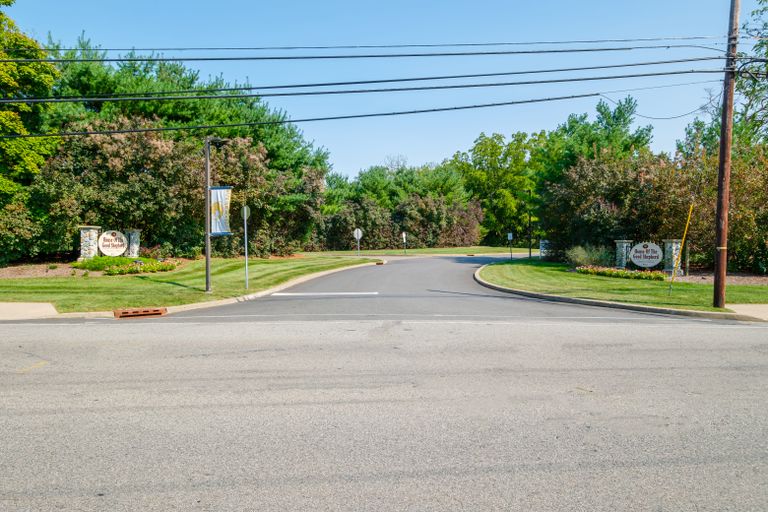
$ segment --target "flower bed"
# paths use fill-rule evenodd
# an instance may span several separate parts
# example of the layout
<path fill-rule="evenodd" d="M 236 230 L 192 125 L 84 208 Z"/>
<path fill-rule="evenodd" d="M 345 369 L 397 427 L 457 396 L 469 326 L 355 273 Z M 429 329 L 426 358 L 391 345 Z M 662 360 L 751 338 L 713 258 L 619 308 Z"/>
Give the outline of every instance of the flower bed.
<path fill-rule="evenodd" d="M 608 267 L 592 266 L 580 266 L 576 268 L 576 272 L 583 274 L 617 278 L 645 280 L 658 281 L 664 281 L 668 278 L 664 272 L 658 271 L 644 271 L 620 269 Z"/>

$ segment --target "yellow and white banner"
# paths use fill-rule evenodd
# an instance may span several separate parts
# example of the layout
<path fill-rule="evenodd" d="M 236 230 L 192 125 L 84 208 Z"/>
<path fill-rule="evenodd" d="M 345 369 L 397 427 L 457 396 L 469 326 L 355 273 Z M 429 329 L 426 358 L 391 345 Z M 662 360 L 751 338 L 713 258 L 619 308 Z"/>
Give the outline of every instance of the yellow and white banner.
<path fill-rule="evenodd" d="M 229 215 L 232 187 L 210 187 L 211 227 L 211 236 L 220 236 L 231 235 L 229 223 Z"/>

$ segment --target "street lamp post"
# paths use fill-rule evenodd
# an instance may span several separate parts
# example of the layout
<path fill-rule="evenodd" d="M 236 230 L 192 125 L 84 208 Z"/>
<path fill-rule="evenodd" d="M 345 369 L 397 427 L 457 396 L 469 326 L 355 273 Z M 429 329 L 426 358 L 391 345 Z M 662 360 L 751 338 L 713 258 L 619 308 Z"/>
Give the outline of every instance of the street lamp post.
<path fill-rule="evenodd" d="M 210 148 L 212 143 L 218 147 L 225 142 L 224 139 L 208 137 L 206 137 L 204 146 L 205 154 L 205 260 L 206 264 L 205 279 L 205 293 L 211 293 L 211 202 L 210 192 L 211 182 Z"/>
<path fill-rule="evenodd" d="M 211 259 L 211 227 L 210 194 L 210 152 L 211 138 L 206 136 L 205 143 L 205 293 L 211 293 L 211 271 L 210 267 Z"/>

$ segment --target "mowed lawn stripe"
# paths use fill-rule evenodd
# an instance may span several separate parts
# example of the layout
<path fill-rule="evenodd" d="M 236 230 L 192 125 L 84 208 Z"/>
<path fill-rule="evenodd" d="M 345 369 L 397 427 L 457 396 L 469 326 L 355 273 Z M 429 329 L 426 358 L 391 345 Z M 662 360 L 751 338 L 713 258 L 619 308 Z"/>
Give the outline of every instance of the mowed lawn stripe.
<path fill-rule="evenodd" d="M 567 265 L 526 259 L 496 264 L 485 267 L 480 274 L 483 279 L 495 284 L 521 290 L 572 297 L 613 301 L 653 306 L 701 310 L 717 310 L 711 306 L 713 294 L 713 285 L 675 282 L 670 293 L 670 282 L 636 280 L 579 274 L 571 270 Z M 727 290 L 728 302 L 734 304 L 768 303 L 768 286 L 752 285 L 728 285 Z"/>
<path fill-rule="evenodd" d="M 303 275 L 364 263 L 376 261 L 372 259 L 317 256 L 269 260 L 249 259 L 249 290 L 244 289 L 244 259 L 214 259 L 212 263 L 212 293 L 205 294 L 205 262 L 200 260 L 189 263 L 174 272 L 118 276 L 100 276 L 53 278 L 0 279 L 0 302 L 52 302 L 59 312 L 96 311 L 133 307 L 170 306 L 238 296 L 263 290 Z"/>

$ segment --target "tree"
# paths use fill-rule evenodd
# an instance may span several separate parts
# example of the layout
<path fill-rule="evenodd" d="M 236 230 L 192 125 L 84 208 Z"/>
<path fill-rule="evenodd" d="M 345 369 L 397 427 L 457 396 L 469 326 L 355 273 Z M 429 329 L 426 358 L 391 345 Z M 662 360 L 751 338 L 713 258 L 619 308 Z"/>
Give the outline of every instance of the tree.
<path fill-rule="evenodd" d="M 506 244 L 506 233 L 512 231 L 519 235 L 526 232 L 529 190 L 533 190 L 534 184 L 528 164 L 530 144 L 527 134 L 519 132 L 512 135 L 507 143 L 503 135 L 495 134 L 488 136 L 481 134 L 468 153 L 464 152 L 457 153 L 450 162 L 462 175 L 467 191 L 482 205 L 483 215 L 484 240 L 491 244 Z"/>
<path fill-rule="evenodd" d="M 58 141 L 54 139 L 0 139 L 0 206 L 8 203 L 18 193 L 22 191 L 21 186 L 29 184 L 47 158 L 56 148 Z M 34 62 L 23 63 L 3 62 L 0 66 L 0 96 L 4 99 L 22 99 L 29 97 L 50 95 L 53 86 L 58 74 L 55 68 L 48 63 Z M 23 103 L 0 104 L 0 135 L 24 135 L 37 131 L 42 127 L 44 114 L 48 109 L 45 105 L 37 104 L 31 105 Z M 37 42 L 20 31 L 14 22 L 0 9 L 0 59 L 44 59 L 46 55 Z M 13 0 L 1 0 L 0 6 L 8 6 L 13 4 Z"/>
<path fill-rule="evenodd" d="M 568 120 L 551 132 L 541 132 L 532 137 L 530 143 L 530 165 L 536 179 L 538 224 L 544 236 L 555 244 L 551 247 L 554 252 L 563 251 L 569 247 L 558 247 L 558 241 L 572 243 L 575 239 L 565 235 L 568 219 L 554 215 L 551 209 L 558 206 L 557 199 L 560 184 L 570 176 L 568 172 L 582 160 L 613 160 L 620 161 L 647 151 L 652 138 L 652 129 L 650 125 L 632 130 L 633 120 L 637 105 L 635 99 L 627 98 L 618 103 L 613 111 L 604 101 L 598 103 L 596 121 L 589 121 L 587 114 L 569 116 Z"/>

